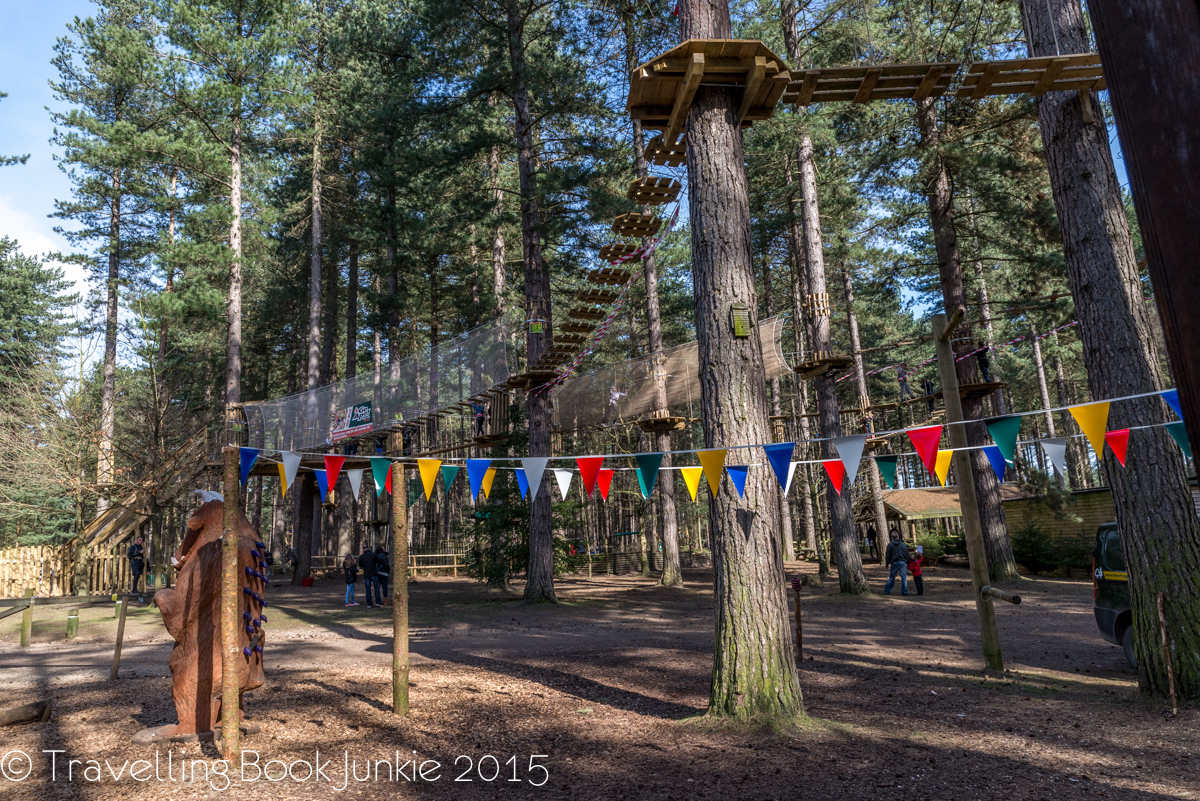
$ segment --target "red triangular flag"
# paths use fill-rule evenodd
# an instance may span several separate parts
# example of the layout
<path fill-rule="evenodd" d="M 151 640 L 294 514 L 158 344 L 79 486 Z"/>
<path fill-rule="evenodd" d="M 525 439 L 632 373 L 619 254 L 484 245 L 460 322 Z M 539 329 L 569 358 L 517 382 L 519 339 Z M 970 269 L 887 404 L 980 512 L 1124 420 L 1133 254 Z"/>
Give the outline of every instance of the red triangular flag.
<path fill-rule="evenodd" d="M 840 496 L 846 472 L 843 462 L 839 459 L 822 461 L 822 464 L 829 478 L 832 485 Z"/>
<path fill-rule="evenodd" d="M 1107 432 L 1104 437 L 1105 441 L 1111 449 L 1123 468 L 1126 462 L 1126 455 L 1130 429 L 1128 429 L 1116 430 Z"/>
<path fill-rule="evenodd" d="M 590 498 L 595 488 L 598 473 L 604 460 L 603 456 L 597 457 L 582 457 L 576 459 L 587 495 Z"/>
<path fill-rule="evenodd" d="M 600 469 L 598 472 L 598 481 L 602 498 L 606 502 L 614 472 L 614 469 Z"/>
<path fill-rule="evenodd" d="M 338 456 L 324 455 L 328 485 L 332 490 L 336 485 L 340 471 L 346 459 L 346 456 Z"/>
<path fill-rule="evenodd" d="M 385 492 L 390 494 L 392 491 L 392 476 L 394 471 L 393 468 L 389 468 L 387 474 L 384 487 Z"/>
<path fill-rule="evenodd" d="M 938 425 L 907 430 L 907 433 L 918 454 L 931 476 L 936 476 L 935 468 L 937 452 L 943 426 Z"/>

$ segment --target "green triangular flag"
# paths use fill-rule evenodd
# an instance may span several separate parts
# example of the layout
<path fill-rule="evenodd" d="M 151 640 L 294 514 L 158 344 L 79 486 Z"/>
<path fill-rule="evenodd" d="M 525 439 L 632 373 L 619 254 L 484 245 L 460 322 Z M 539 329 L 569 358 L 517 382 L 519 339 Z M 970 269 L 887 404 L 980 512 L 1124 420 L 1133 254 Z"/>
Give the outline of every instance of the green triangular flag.
<path fill-rule="evenodd" d="M 663 453 L 655 453 L 636 456 L 637 464 L 637 477 L 643 497 L 648 497 L 654 489 L 659 468 L 663 457 Z"/>
<path fill-rule="evenodd" d="M 450 465 L 442 465 L 441 469 L 446 490 L 449 491 L 450 488 L 455 479 L 457 474 L 460 470 L 460 466 Z"/>
<path fill-rule="evenodd" d="M 1176 422 L 1165 425 L 1166 429 L 1174 439 L 1182 450 L 1186 457 L 1191 458 L 1192 452 L 1184 422 Z"/>
<path fill-rule="evenodd" d="M 988 418 L 984 421 L 989 433 L 1000 450 L 1006 461 L 1013 461 L 1015 457 L 1015 446 L 1021 422 L 1021 417 L 1016 415 Z"/>
<path fill-rule="evenodd" d="M 889 489 L 894 489 L 896 474 L 898 457 L 894 455 L 874 456 L 877 467 Z"/>
<path fill-rule="evenodd" d="M 389 459 L 380 457 L 371 457 L 370 460 L 372 474 L 376 487 L 377 497 L 381 495 L 385 488 L 388 478 L 391 463 Z"/>

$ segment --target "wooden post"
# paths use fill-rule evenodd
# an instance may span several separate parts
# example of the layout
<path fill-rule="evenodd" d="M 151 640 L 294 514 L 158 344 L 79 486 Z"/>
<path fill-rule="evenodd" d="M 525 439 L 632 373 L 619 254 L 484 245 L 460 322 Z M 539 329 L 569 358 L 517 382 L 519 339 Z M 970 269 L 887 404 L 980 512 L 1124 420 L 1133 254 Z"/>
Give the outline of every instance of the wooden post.
<path fill-rule="evenodd" d="M 78 635 L 79 620 L 78 618 L 80 609 L 73 607 L 68 609 L 67 625 L 66 634 L 67 639 L 75 639 Z"/>
<path fill-rule="evenodd" d="M 796 645 L 797 663 L 802 663 L 803 657 L 802 621 L 801 608 L 801 600 L 802 580 L 798 577 L 791 579 L 792 588 L 794 592 L 795 604 L 794 617 L 795 615 Z"/>
<path fill-rule="evenodd" d="M 22 620 L 20 646 L 23 647 L 28 647 L 31 638 L 33 603 L 34 589 L 25 589 L 24 597 L 30 599 L 29 604 L 24 608 Z"/>
<path fill-rule="evenodd" d="M 393 714 L 403 716 L 409 712 L 409 630 L 408 587 L 409 565 L 406 495 L 404 467 L 400 462 L 392 465 L 392 505 L 393 509 L 392 544 L 392 560 L 394 580 L 393 592 L 393 650 L 392 657 L 393 679 Z"/>
<path fill-rule="evenodd" d="M 122 649 L 128 599 L 123 599 L 118 602 L 120 611 L 119 613 L 115 647 L 112 667 L 110 673 L 110 680 L 117 680 L 119 673 L 119 668 Z"/>
<path fill-rule="evenodd" d="M 239 510 L 238 501 L 240 470 L 239 448 L 228 444 L 223 451 L 223 521 L 220 635 L 222 667 L 221 700 L 222 757 L 232 762 L 240 754 L 240 694 L 239 681 L 242 655 L 240 645 L 240 591 L 238 571 L 238 548 L 239 544 L 238 521 Z"/>
<path fill-rule="evenodd" d="M 964 426 L 960 424 L 963 418 L 953 351 L 949 341 L 953 328 L 962 317 L 962 308 L 955 311 L 952 325 L 948 326 L 946 315 L 938 314 L 933 317 L 933 331 L 941 385 L 945 404 L 945 420 L 950 446 L 954 449 L 953 460 L 959 493 L 963 525 L 977 611 L 979 617 L 984 658 L 987 668 L 998 671 L 1004 670 L 992 599 L 981 592 L 988 583 L 988 571 L 969 452 L 965 449 L 968 445 Z"/>

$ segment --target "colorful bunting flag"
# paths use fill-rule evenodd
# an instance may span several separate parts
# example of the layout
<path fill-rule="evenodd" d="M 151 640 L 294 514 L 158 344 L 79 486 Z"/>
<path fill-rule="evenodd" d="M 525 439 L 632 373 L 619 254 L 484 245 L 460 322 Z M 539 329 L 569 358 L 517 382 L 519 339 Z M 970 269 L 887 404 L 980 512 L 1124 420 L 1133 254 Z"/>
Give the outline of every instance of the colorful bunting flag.
<path fill-rule="evenodd" d="M 938 450 L 936 455 L 935 470 L 935 474 L 941 486 L 945 486 L 946 481 L 951 464 L 953 454 L 953 450 Z"/>
<path fill-rule="evenodd" d="M 896 455 L 884 455 L 873 457 L 879 471 L 889 489 L 895 489 L 895 482 L 898 458 Z"/>
<path fill-rule="evenodd" d="M 1125 465 L 1130 429 L 1127 428 L 1113 431 L 1110 431 L 1105 434 L 1105 440 L 1113 452 L 1119 463 L 1123 468 Z"/>
<path fill-rule="evenodd" d="M 530 499 L 531 502 L 536 499 L 549 458 L 543 457 L 534 457 L 532 458 L 522 458 L 522 465 L 531 490 Z"/>
<path fill-rule="evenodd" d="M 241 485 L 245 486 L 248 480 L 249 475 L 259 455 L 261 450 L 243 447 L 239 449 L 240 471 L 240 477 Z"/>
<path fill-rule="evenodd" d="M 1192 458 L 1192 452 L 1184 422 L 1175 422 L 1164 425 L 1166 429 L 1175 440 L 1187 458 Z"/>
<path fill-rule="evenodd" d="M 793 480 L 798 463 L 792 461 L 789 465 L 787 479 L 783 491 L 785 496 L 789 493 L 791 484 Z"/>
<path fill-rule="evenodd" d="M 840 496 L 845 476 L 845 467 L 843 462 L 839 460 L 825 460 L 821 462 L 834 489 Z"/>
<path fill-rule="evenodd" d="M 597 481 L 603 501 L 607 501 L 609 491 L 615 470 L 611 469 L 603 468 L 598 471 Z"/>
<path fill-rule="evenodd" d="M 491 489 L 496 475 L 496 468 L 492 467 L 488 467 L 484 474 L 481 485 L 485 498 L 485 500 L 489 498 Z"/>
<path fill-rule="evenodd" d="M 845 468 L 846 474 L 849 478 L 849 483 L 852 487 L 857 474 L 868 435 L 863 434 L 834 438 L 833 444 Z"/>
<path fill-rule="evenodd" d="M 491 459 L 467 459 L 466 464 L 472 499 L 477 498 L 481 489 L 484 478 L 489 468 Z"/>
<path fill-rule="evenodd" d="M 700 479 L 703 473 L 703 467 L 695 467 L 689 467 L 681 468 L 680 472 L 682 473 L 684 479 L 692 501 L 697 501 L 697 495 Z"/>
<path fill-rule="evenodd" d="M 937 453 L 943 427 L 939 425 L 907 430 L 907 433 L 923 463 L 931 475 L 936 475 L 935 470 Z"/>
<path fill-rule="evenodd" d="M 456 465 L 444 465 L 441 467 L 442 477 L 446 491 L 449 492 L 450 488 L 461 468 Z"/>
<path fill-rule="evenodd" d="M 794 442 L 764 445 L 763 449 L 780 485 L 784 488 L 785 494 L 794 468 L 791 461 L 794 453 L 795 446 Z"/>
<path fill-rule="evenodd" d="M 739 498 L 743 498 L 748 474 L 748 467 L 744 465 L 727 465 L 725 469 L 728 473 L 732 482 L 737 490 Z"/>
<path fill-rule="evenodd" d="M 282 485 L 283 494 L 286 495 L 287 489 L 292 486 L 295 480 L 301 460 L 301 455 L 298 453 L 285 451 L 280 454 L 280 462 L 279 467 Z"/>
<path fill-rule="evenodd" d="M 430 501 L 433 492 L 436 485 L 435 483 L 441 464 L 441 460 L 429 458 L 419 458 L 417 463 L 424 492 L 427 501 Z"/>
<path fill-rule="evenodd" d="M 325 455 L 324 458 L 329 485 L 331 488 L 336 486 L 339 475 L 345 460 L 344 456 Z"/>
<path fill-rule="evenodd" d="M 370 462 L 373 479 L 375 484 L 377 497 L 384 493 L 385 487 L 390 492 L 390 470 L 391 464 L 390 460 L 380 457 L 370 457 Z"/>
<path fill-rule="evenodd" d="M 1168 404 L 1179 418 L 1182 420 L 1182 414 L 1181 405 L 1177 388 L 1161 392 L 1161 396 Z"/>
<path fill-rule="evenodd" d="M 522 499 L 524 500 L 527 494 L 529 485 L 527 477 L 524 470 L 516 467 L 515 472 L 519 487 Z"/>
<path fill-rule="evenodd" d="M 1003 482 L 1006 471 L 1007 462 L 999 446 L 985 446 L 984 451 L 999 481 Z"/>
<path fill-rule="evenodd" d="M 595 488 L 598 472 L 602 465 L 605 457 L 602 456 L 598 457 L 582 457 L 576 459 L 579 469 L 587 497 L 591 497 Z"/>
<path fill-rule="evenodd" d="M 552 469 L 559 487 L 561 496 L 564 501 L 567 499 L 569 490 L 573 475 L 572 471 L 568 469 Z"/>
<path fill-rule="evenodd" d="M 1059 476 L 1066 476 L 1066 452 L 1067 438 L 1063 437 L 1056 437 L 1054 438 L 1046 438 L 1039 440 L 1044 452 L 1053 465 Z"/>
<path fill-rule="evenodd" d="M 322 470 L 313 470 L 318 484 L 320 501 L 323 503 L 325 502 L 329 493 L 329 488 L 327 478 L 326 471 Z"/>
<path fill-rule="evenodd" d="M 1084 405 L 1069 407 L 1069 411 L 1075 419 L 1099 459 L 1103 459 L 1104 445 L 1104 438 L 1109 412 L 1110 403 L 1106 401 Z"/>
<path fill-rule="evenodd" d="M 392 491 L 392 479 L 395 472 L 390 466 L 386 474 L 384 484 L 384 491 L 391 495 Z M 412 501 L 408 504 L 411 505 Z"/>
<path fill-rule="evenodd" d="M 990 435 L 1006 461 L 1012 461 L 1015 457 L 1015 447 L 1018 436 L 1022 418 L 1018 415 L 986 418 L 984 422 Z"/>
<path fill-rule="evenodd" d="M 727 449 L 709 449 L 696 452 L 709 486 L 712 497 L 716 496 L 719 490 L 719 486 L 722 470 L 727 453 Z"/>
<path fill-rule="evenodd" d="M 362 479 L 365 469 L 351 469 L 347 470 L 348 479 L 351 486 L 353 498 L 356 502 L 359 498 L 359 495 Z"/>
<path fill-rule="evenodd" d="M 643 498 L 647 498 L 653 491 L 656 482 L 657 476 L 663 457 L 663 453 L 654 453 L 650 454 L 643 454 L 636 457 L 637 465 L 637 477 Z"/>

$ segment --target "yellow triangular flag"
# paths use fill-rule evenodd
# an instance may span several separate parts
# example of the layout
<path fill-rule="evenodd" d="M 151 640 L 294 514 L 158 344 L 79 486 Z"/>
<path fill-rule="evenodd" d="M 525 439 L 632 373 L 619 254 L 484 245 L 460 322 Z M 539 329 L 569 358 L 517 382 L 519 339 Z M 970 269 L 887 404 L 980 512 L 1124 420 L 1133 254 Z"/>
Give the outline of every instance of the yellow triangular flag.
<path fill-rule="evenodd" d="M 485 500 L 490 497 L 490 493 L 496 473 L 496 467 L 489 467 L 486 471 L 481 483 L 482 489 L 485 496 Z"/>
<path fill-rule="evenodd" d="M 700 479 L 703 473 L 703 467 L 686 467 L 680 469 L 691 497 L 692 501 L 696 501 L 699 484 Z"/>
<path fill-rule="evenodd" d="M 441 464 L 441 460 L 435 459 L 426 459 L 422 458 L 417 460 L 420 474 L 427 501 L 431 500 L 431 495 L 436 484 L 436 479 L 439 474 Z"/>
<path fill-rule="evenodd" d="M 280 477 L 281 497 L 286 496 L 288 485 L 285 466 L 282 462 L 278 462 L 277 467 Z"/>
<path fill-rule="evenodd" d="M 727 452 L 726 448 L 697 451 L 697 455 L 709 485 L 711 494 L 714 498 L 719 490 L 720 481 Z"/>
<path fill-rule="evenodd" d="M 937 450 L 935 466 L 935 473 L 941 485 L 945 485 L 953 454 L 953 450 Z"/>
<path fill-rule="evenodd" d="M 1081 428 L 1099 459 L 1103 458 L 1106 431 L 1110 402 L 1098 402 L 1081 406 L 1070 407 L 1069 410 Z"/>

